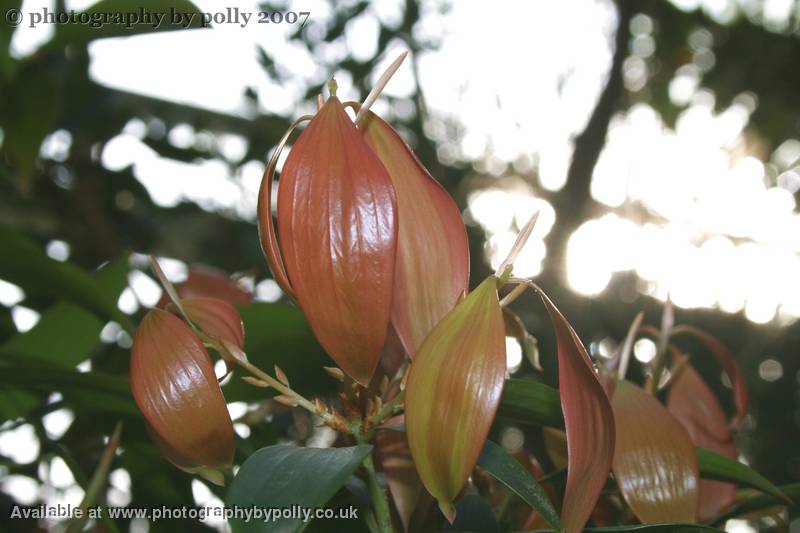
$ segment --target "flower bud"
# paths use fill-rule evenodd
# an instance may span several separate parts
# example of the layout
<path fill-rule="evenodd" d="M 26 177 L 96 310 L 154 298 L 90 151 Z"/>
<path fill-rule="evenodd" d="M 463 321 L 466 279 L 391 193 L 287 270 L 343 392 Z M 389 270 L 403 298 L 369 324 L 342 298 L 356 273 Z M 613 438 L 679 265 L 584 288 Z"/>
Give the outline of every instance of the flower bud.
<path fill-rule="evenodd" d="M 466 230 L 459 209 L 448 193 L 430 174 L 394 129 L 374 113 L 368 112 L 359 126 L 366 141 L 387 169 L 396 193 L 399 224 L 392 310 L 392 323 L 406 351 L 413 357 L 424 339 L 433 328 L 455 305 L 459 298 L 467 292 L 469 277 L 469 254 Z"/>
<path fill-rule="evenodd" d="M 290 286 L 289 290 L 304 313 L 316 337 L 340 367 L 362 385 L 367 385 L 376 369 L 390 319 L 398 229 L 395 191 L 384 166 L 368 146 L 336 97 L 331 96 L 294 143 L 281 173 L 278 195 L 278 233 L 281 257 L 271 252 L 266 254 L 274 275 L 282 278 L 284 271 Z M 276 247 L 269 202 L 261 202 L 259 215 L 262 235 L 268 237 L 267 248 L 273 252 Z M 264 180 L 272 181 L 268 172 Z"/>
<path fill-rule="evenodd" d="M 143 319 L 136 332 L 133 343 L 130 373 L 132 393 L 156 442 L 170 461 L 182 468 L 198 467 L 219 468 L 232 464 L 235 449 L 232 423 L 209 356 L 199 338 L 187 324 L 172 314 L 159 309 L 153 309 Z"/>
<path fill-rule="evenodd" d="M 498 406 L 506 371 L 504 322 L 497 294 L 497 278 L 491 276 L 483 282 L 436 325 L 421 345 L 411 366 L 406 388 L 405 414 L 408 443 L 423 484 L 438 501 L 441 509 L 451 522 L 456 514 L 453 502 L 476 463 L 487 436 Z"/>

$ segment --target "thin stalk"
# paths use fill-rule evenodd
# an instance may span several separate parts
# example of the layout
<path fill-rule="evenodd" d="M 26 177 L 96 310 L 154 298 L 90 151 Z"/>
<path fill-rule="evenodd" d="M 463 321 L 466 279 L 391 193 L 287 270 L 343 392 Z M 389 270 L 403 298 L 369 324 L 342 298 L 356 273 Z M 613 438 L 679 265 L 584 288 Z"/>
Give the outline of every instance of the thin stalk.
<path fill-rule="evenodd" d="M 363 463 L 367 473 L 367 483 L 372 499 L 379 533 L 393 533 L 394 531 L 391 520 L 388 499 L 386 493 L 380 485 L 372 457 L 372 453 L 368 454 Z M 364 439 L 358 438 L 359 443 L 364 443 Z"/>
<path fill-rule="evenodd" d="M 315 404 L 282 383 L 251 363 L 245 359 L 236 357 L 235 360 L 238 365 L 269 385 L 271 387 L 293 400 L 300 406 L 312 413 L 321 417 L 324 422 L 331 422 L 334 418 L 332 414 L 327 411 L 319 409 Z"/>
<path fill-rule="evenodd" d="M 662 315 L 661 330 L 656 355 L 653 362 L 651 375 L 645 384 L 645 390 L 652 395 L 656 394 L 666 363 L 670 335 L 674 324 L 674 311 L 671 300 L 668 297 Z"/>

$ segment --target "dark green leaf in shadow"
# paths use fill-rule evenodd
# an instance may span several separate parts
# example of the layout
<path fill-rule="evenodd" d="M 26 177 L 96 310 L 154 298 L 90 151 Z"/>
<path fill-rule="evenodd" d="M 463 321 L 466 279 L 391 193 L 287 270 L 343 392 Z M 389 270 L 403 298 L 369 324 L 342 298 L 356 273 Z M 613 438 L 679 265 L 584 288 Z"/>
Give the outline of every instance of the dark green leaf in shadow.
<path fill-rule="evenodd" d="M 521 498 L 536 511 L 540 513 L 547 523 L 557 530 L 561 530 L 561 522 L 558 514 L 552 505 L 548 497 L 539 484 L 520 463 L 500 446 L 493 442 L 487 440 L 478 459 L 478 464 L 495 478 Z"/>
<path fill-rule="evenodd" d="M 228 505 L 243 508 L 257 507 L 267 509 L 301 506 L 305 508 L 321 507 L 336 493 L 372 450 L 372 446 L 364 445 L 346 448 L 307 448 L 288 445 L 277 445 L 263 448 L 249 457 L 241 467 L 231 485 L 227 499 Z M 299 519 L 283 519 L 275 521 L 232 519 L 230 524 L 234 532 L 290 532 L 301 531 L 308 525 Z"/>
<path fill-rule="evenodd" d="M 509 379 L 505 383 L 498 412 L 498 416 L 510 421 L 525 424 L 546 426 L 560 428 L 564 428 L 564 422 L 558 390 L 538 382 L 524 379 Z"/>
<path fill-rule="evenodd" d="M 697 456 L 701 477 L 721 481 L 730 482 L 754 488 L 781 499 L 785 500 L 786 496 L 781 492 L 779 488 L 759 473 L 744 464 L 708 449 L 696 447 Z"/>

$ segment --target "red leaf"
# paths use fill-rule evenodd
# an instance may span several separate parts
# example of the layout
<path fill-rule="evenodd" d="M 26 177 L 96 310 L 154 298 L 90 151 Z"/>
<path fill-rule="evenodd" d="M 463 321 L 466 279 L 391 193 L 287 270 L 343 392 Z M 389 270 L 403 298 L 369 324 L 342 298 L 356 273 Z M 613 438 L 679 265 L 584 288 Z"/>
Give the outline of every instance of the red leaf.
<path fill-rule="evenodd" d="M 568 451 L 568 474 L 562 509 L 562 521 L 567 533 L 577 532 L 581 530 L 591 514 L 609 474 L 614 451 L 615 431 L 613 415 L 608 399 L 596 376 L 585 348 L 569 323 L 545 294 L 538 291 L 548 311 L 556 334 L 559 372 L 559 386 L 562 409 L 564 414 Z"/>
<path fill-rule="evenodd" d="M 182 298 L 215 298 L 236 305 L 249 303 L 253 296 L 222 271 L 203 266 L 194 266 L 189 269 L 188 277 L 185 281 L 175 284 L 176 293 Z M 170 301 L 165 291 L 158 304 L 158 308 L 166 306 Z"/>
<path fill-rule="evenodd" d="M 734 402 L 736 406 L 736 415 L 731 423 L 736 428 L 748 412 L 749 396 L 746 382 L 733 356 L 726 346 L 714 336 L 690 325 L 678 325 L 672 331 L 672 335 L 677 336 L 684 333 L 695 337 L 712 353 L 731 381 L 734 392 Z"/>
<path fill-rule="evenodd" d="M 133 395 L 147 422 L 162 441 L 165 447 L 175 453 L 171 460 L 180 459 L 182 468 L 188 462 L 213 468 L 226 466 L 232 463 L 235 449 L 232 423 L 209 356 L 199 338 L 185 322 L 165 311 L 153 309 L 143 319 L 136 332 L 133 343 L 130 373 Z"/>
<path fill-rule="evenodd" d="M 621 380 L 614 387 L 612 402 L 616 428 L 616 440 L 613 464 L 614 475 L 623 496 L 633 512 L 642 523 L 682 522 L 693 523 L 697 514 L 699 473 L 695 450 L 686 431 L 658 400 L 634 384 Z"/>
<path fill-rule="evenodd" d="M 667 409 L 684 427 L 695 445 L 712 450 L 733 459 L 737 459 L 738 453 L 733 441 L 733 436 L 725 414 L 716 397 L 694 368 L 686 365 L 670 387 L 667 398 Z M 711 480 L 701 480 L 699 486 L 700 499 L 697 518 L 701 520 L 709 519 L 734 502 L 736 490 L 735 485 Z"/>
<path fill-rule="evenodd" d="M 469 254 L 466 231 L 460 211 L 451 197 L 429 173 L 393 128 L 379 117 L 369 112 L 359 126 L 367 142 L 377 155 L 386 168 L 396 191 L 399 225 L 392 311 L 392 322 L 406 350 L 412 357 L 429 332 L 455 305 L 458 300 L 468 289 L 469 275 Z"/>
<path fill-rule="evenodd" d="M 497 279 L 491 276 L 482 283 L 437 324 L 422 344 L 411 366 L 406 388 L 405 418 L 408 442 L 419 474 L 426 488 L 438 501 L 443 513 L 452 521 L 456 513 L 452 503 L 461 489 L 477 461 L 498 407 L 506 371 L 504 324 L 497 293 Z"/>
<path fill-rule="evenodd" d="M 331 97 L 299 137 L 290 152 L 281 175 L 278 196 L 278 230 L 286 271 L 297 301 L 319 341 L 342 369 L 363 385 L 367 385 L 377 365 L 390 317 L 397 243 L 397 210 L 394 190 L 385 168 L 363 139 L 336 97 Z"/>
<path fill-rule="evenodd" d="M 203 332 L 209 336 L 226 340 L 243 349 L 244 345 L 244 330 L 240 315 L 234 306 L 222 300 L 211 298 L 189 298 L 181 300 L 181 305 L 191 321 L 198 326 Z M 175 304 L 170 304 L 167 309 L 176 314 Z"/>

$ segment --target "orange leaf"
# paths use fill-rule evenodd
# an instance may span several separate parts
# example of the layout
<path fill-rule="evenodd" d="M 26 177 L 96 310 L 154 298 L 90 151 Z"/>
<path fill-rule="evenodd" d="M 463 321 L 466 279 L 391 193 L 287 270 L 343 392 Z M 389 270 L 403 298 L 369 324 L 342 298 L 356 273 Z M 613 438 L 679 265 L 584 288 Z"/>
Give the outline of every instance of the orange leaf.
<path fill-rule="evenodd" d="M 562 521 L 567 533 L 580 531 L 588 519 L 598 499 L 610 471 L 613 454 L 615 435 L 613 414 L 607 397 L 597 378 L 585 348 L 572 327 L 543 291 L 538 291 L 549 313 L 557 341 L 560 398 L 565 421 L 568 452 L 568 474 L 562 509 Z"/>
<path fill-rule="evenodd" d="M 368 146 L 336 97 L 330 97 L 296 141 L 286 161 L 280 178 L 278 196 L 278 230 L 286 271 L 297 302 L 321 344 L 342 369 L 363 385 L 367 385 L 377 365 L 390 317 L 397 243 L 397 210 L 394 190 L 384 166 Z"/>
<path fill-rule="evenodd" d="M 144 317 L 135 334 L 132 351 L 130 374 L 133 395 L 147 422 L 158 436 L 164 449 L 172 450 L 171 460 L 180 459 L 178 466 L 185 467 L 187 462 L 214 468 L 226 466 L 232 463 L 235 449 L 232 423 L 209 356 L 199 338 L 185 322 L 165 311 L 153 309 Z"/>
<path fill-rule="evenodd" d="M 251 301 L 252 295 L 222 271 L 204 266 L 194 266 L 189 269 L 186 281 L 175 284 L 176 293 L 182 298 L 213 298 L 225 301 L 234 305 L 245 304 Z M 165 291 L 157 305 L 162 308 L 169 303 L 169 298 Z"/>
<path fill-rule="evenodd" d="M 383 430 L 377 432 L 374 439 L 375 451 L 381 469 L 385 474 L 391 495 L 405 530 L 408 531 L 411 517 L 419 501 L 422 490 L 422 484 L 411 456 L 405 433 L 391 430 Z M 386 421 L 386 425 L 404 425 L 404 416 L 400 415 Z"/>
<path fill-rule="evenodd" d="M 425 487 L 438 501 L 441 509 L 451 522 L 456 514 L 453 502 L 476 463 L 487 436 L 498 406 L 506 371 L 504 324 L 497 292 L 497 278 L 491 276 L 484 281 L 437 324 L 420 347 L 412 363 L 407 383 L 405 411 L 407 436 L 413 458 Z"/>
<path fill-rule="evenodd" d="M 467 292 L 469 277 L 469 254 L 466 231 L 460 211 L 451 197 L 429 173 L 393 128 L 374 113 L 369 112 L 359 126 L 367 142 L 377 155 L 386 168 L 396 191 L 399 226 L 392 312 L 392 322 L 407 352 L 413 357 L 422 342 L 435 325 L 454 307 L 460 296 Z"/>
<path fill-rule="evenodd" d="M 616 441 L 613 464 L 614 475 L 623 496 L 633 512 L 642 523 L 681 522 L 693 523 L 697 514 L 699 473 L 695 449 L 686 431 L 657 399 L 632 383 L 622 380 L 614 386 L 612 401 L 616 427 Z"/>
<path fill-rule="evenodd" d="M 738 454 L 726 415 L 714 394 L 694 368 L 687 365 L 681 370 L 680 374 L 670 386 L 667 398 L 667 409 L 678 420 L 688 433 L 693 443 L 697 446 L 709 449 L 735 460 Z M 700 498 L 697 519 L 706 520 L 716 515 L 735 501 L 736 486 L 729 483 L 702 479 L 699 485 Z"/>
<path fill-rule="evenodd" d="M 227 302 L 212 298 L 189 298 L 181 300 L 181 305 L 191 321 L 198 326 L 206 334 L 212 337 L 227 340 L 243 350 L 244 346 L 244 331 L 241 318 L 235 307 Z M 171 304 L 168 308 L 171 312 L 175 306 Z"/>

